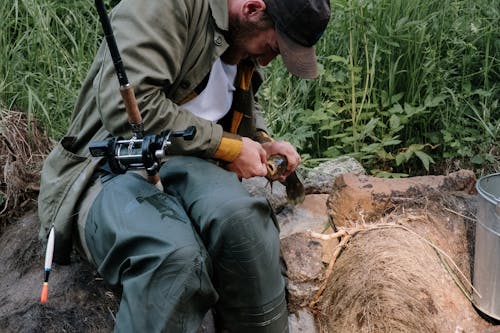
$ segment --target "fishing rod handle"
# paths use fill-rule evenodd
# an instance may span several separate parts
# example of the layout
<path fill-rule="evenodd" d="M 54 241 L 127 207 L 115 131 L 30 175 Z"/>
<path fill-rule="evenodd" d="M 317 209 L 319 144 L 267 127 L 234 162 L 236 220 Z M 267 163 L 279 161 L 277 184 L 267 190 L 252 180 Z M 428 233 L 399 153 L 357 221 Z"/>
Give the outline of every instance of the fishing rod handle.
<path fill-rule="evenodd" d="M 136 99 L 133 87 L 129 84 L 120 87 L 120 93 L 122 97 L 128 117 L 128 121 L 132 126 L 134 134 L 138 134 L 135 132 L 143 132 L 143 128 L 136 126 L 137 125 L 142 125 L 142 117 L 139 110 Z"/>

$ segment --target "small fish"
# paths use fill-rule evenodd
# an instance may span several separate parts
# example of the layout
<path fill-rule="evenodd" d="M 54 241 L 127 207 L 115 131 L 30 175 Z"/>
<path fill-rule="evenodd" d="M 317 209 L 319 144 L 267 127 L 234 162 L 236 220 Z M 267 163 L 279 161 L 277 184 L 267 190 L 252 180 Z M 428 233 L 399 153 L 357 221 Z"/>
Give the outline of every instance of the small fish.
<path fill-rule="evenodd" d="M 303 202 L 305 198 L 305 192 L 304 187 L 298 176 L 295 171 L 288 176 L 282 184 L 286 187 L 287 199 L 289 203 L 295 205 Z M 286 157 L 280 154 L 276 154 L 269 157 L 266 164 L 267 169 L 268 173 L 267 173 L 266 177 L 271 183 L 277 180 L 286 172 L 287 168 L 288 161 Z"/>
<path fill-rule="evenodd" d="M 278 154 L 276 154 L 269 157 L 266 164 L 267 170 L 268 172 L 266 176 L 267 179 L 272 182 L 278 180 L 287 170 L 288 161 L 286 157 L 282 155 Z"/>

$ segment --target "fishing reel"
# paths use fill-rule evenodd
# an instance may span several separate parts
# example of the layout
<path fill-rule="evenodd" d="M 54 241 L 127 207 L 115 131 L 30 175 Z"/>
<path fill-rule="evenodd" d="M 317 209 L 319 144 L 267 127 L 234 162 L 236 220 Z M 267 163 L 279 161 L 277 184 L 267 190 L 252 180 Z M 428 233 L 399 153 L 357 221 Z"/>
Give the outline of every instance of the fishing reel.
<path fill-rule="evenodd" d="M 181 137 L 185 140 L 192 140 L 196 133 L 196 126 L 191 126 L 186 129 L 181 131 L 164 130 L 160 135 L 148 135 L 139 139 L 135 137 L 129 139 L 117 138 L 113 137 L 106 140 L 93 142 L 89 144 L 89 148 L 90 152 L 93 157 L 106 157 L 112 173 L 122 174 L 131 169 L 145 169 L 149 175 L 155 175 L 158 171 L 167 154 L 167 149 L 171 144 L 170 138 L 175 137 Z"/>

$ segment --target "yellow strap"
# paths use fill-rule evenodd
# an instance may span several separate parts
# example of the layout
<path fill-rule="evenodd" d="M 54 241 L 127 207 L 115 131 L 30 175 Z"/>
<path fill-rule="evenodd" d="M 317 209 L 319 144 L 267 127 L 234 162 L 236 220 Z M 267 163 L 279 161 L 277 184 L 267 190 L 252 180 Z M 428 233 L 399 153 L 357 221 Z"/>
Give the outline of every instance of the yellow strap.
<path fill-rule="evenodd" d="M 246 91 L 250 89 L 254 67 L 255 66 L 246 65 L 242 66 L 240 84 L 239 83 L 240 88 Z"/>
<path fill-rule="evenodd" d="M 239 82 L 239 86 L 242 90 L 247 91 L 250 89 L 253 74 L 255 66 L 246 64 L 240 64 Z M 237 133 L 239 127 L 243 118 L 243 113 L 233 109 L 233 117 L 231 122 L 230 133 Z"/>
<path fill-rule="evenodd" d="M 236 133 L 243 118 L 243 113 L 238 111 L 234 111 L 230 130 L 231 133 Z"/>
<path fill-rule="evenodd" d="M 268 133 L 262 130 L 258 130 L 256 133 L 256 140 L 261 143 L 270 142 L 274 142 L 275 140 L 271 137 L 268 134 Z"/>

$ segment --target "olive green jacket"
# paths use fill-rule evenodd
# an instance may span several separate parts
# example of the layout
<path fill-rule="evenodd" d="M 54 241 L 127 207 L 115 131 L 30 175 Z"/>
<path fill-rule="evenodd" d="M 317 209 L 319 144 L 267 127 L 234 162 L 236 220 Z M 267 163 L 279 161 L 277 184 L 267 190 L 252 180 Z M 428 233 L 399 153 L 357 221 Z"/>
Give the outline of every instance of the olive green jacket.
<path fill-rule="evenodd" d="M 191 125 L 196 126 L 197 132 L 193 141 L 174 139 L 169 149 L 170 154 L 187 154 L 207 158 L 213 157 L 221 144 L 224 130 L 229 131 L 229 127 L 199 118 L 178 106 L 190 95 L 210 71 L 213 63 L 229 46 L 221 33 L 228 28 L 227 0 L 158 0 L 150 1 L 124 0 L 112 10 L 111 21 L 117 43 L 129 80 L 134 87 L 137 100 L 144 122 L 145 133 L 159 133 L 166 129 L 182 130 Z M 72 233 L 77 215 L 76 207 L 101 161 L 90 156 L 88 146 L 90 142 L 113 136 L 131 137 L 131 132 L 119 91 L 119 85 L 107 46 L 103 42 L 84 82 L 73 114 L 68 132 L 46 159 L 43 167 L 38 205 L 41 224 L 40 237 L 44 241 L 52 224 L 56 228 L 56 248 L 54 258 L 59 263 L 68 262 L 72 243 Z M 241 110 L 238 125 L 232 130 L 243 136 L 253 137 L 257 127 L 263 130 L 264 126 L 260 112 L 253 102 L 253 93 L 251 85 L 243 94 L 250 98 L 243 99 L 247 105 Z"/>

